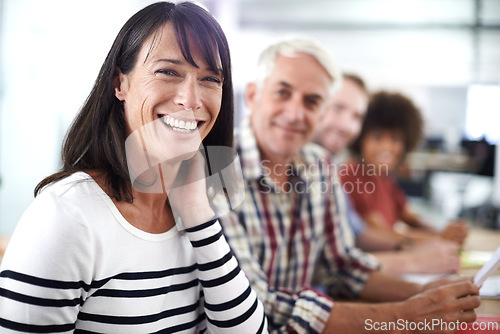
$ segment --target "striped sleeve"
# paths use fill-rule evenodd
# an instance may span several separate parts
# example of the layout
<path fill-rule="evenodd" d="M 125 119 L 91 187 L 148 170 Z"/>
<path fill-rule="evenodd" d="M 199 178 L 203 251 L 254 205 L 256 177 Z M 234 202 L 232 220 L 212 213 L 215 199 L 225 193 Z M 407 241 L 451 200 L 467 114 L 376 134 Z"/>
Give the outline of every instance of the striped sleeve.
<path fill-rule="evenodd" d="M 198 264 L 199 276 L 205 299 L 204 307 L 207 317 L 207 327 L 209 332 L 226 333 L 262 333 L 267 332 L 267 321 L 264 315 L 264 309 L 255 292 L 251 287 L 244 273 L 240 268 L 222 232 L 221 226 L 217 220 L 213 220 L 204 224 L 192 228 L 186 229 L 188 237 L 195 251 L 195 256 Z"/>
<path fill-rule="evenodd" d="M 269 322 L 269 328 L 274 333 L 320 333 L 322 332 L 329 317 L 333 303 L 332 299 L 318 291 L 311 288 L 307 288 L 295 293 L 284 289 L 280 290 L 270 289 L 265 274 L 253 255 L 251 249 L 246 233 L 243 227 L 240 223 L 236 214 L 230 214 L 221 218 L 224 233 L 242 269 L 249 279 L 252 286 L 258 294 L 259 299 L 263 301 L 267 318 Z"/>

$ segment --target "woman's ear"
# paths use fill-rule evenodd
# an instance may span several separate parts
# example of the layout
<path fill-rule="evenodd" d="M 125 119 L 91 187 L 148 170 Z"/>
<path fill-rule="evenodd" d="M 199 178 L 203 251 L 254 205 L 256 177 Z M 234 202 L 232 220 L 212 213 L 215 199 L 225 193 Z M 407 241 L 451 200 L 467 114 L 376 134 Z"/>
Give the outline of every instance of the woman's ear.
<path fill-rule="evenodd" d="M 118 74 L 115 78 L 113 83 L 114 85 L 115 96 L 116 96 L 118 100 L 123 101 L 125 100 L 126 94 L 128 90 L 128 75 L 123 74 L 119 68 L 117 68 L 117 72 Z"/>

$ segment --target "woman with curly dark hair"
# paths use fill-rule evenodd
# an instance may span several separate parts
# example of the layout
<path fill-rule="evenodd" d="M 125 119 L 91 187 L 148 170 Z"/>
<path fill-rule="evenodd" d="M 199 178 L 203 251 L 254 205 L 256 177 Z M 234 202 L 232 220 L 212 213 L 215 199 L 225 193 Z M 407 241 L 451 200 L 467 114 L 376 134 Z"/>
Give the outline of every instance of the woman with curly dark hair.
<path fill-rule="evenodd" d="M 401 94 L 382 91 L 374 94 L 371 98 L 360 135 L 350 148 L 355 157 L 340 172 L 344 188 L 352 198 L 355 208 L 367 223 L 379 228 L 392 229 L 396 222 L 401 221 L 414 228 L 418 235 L 424 237 L 434 237 L 439 234 L 410 209 L 406 196 L 395 180 L 393 174 L 405 159 L 406 155 L 417 147 L 423 132 L 423 120 L 420 110 L 409 98 Z M 455 223 L 450 225 L 442 232 L 440 236 L 462 243 L 467 234 L 467 227 L 463 224 Z"/>

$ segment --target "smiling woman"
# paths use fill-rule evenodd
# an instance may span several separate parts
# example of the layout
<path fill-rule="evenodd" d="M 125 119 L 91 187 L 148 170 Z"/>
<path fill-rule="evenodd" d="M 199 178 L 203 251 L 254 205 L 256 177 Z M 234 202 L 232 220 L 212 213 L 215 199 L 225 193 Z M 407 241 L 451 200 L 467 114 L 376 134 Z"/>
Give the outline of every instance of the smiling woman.
<path fill-rule="evenodd" d="M 229 51 L 226 39 L 219 25 L 210 14 L 195 4 L 159 2 L 144 8 L 129 19 L 119 33 L 103 65 L 91 92 L 66 136 L 63 149 L 63 165 L 62 170 L 41 181 L 35 190 L 36 198 L 18 223 L 0 268 L 0 325 L 2 333 L 27 332 L 88 333 L 217 332 L 264 333 L 267 326 L 262 306 L 232 254 L 208 200 L 202 157 L 197 151 L 201 143 L 206 146 L 220 145 L 232 146 L 233 101 Z M 168 188 L 178 179 L 180 169 L 187 178 L 196 177 L 197 181 L 175 189 Z M 131 175 L 130 170 L 145 161 L 148 167 L 138 175 Z M 177 214 L 188 229 L 183 230 L 176 225 Z M 138 179 L 143 182 L 139 188 L 131 181 Z M 130 141 L 132 150 L 126 149 Z"/>
<path fill-rule="evenodd" d="M 222 64 L 216 52 L 205 56 L 192 37 L 188 36 L 186 52 L 189 52 L 189 58 L 185 58 L 182 49 L 177 41 L 173 23 L 168 22 L 158 32 L 147 39 L 138 55 L 137 65 L 126 75 L 118 69 L 118 81 L 115 88 L 115 97 L 122 102 L 125 117 L 127 136 L 135 132 L 141 142 L 146 148 L 150 160 L 163 163 L 164 175 L 177 175 L 171 171 L 178 167 L 177 160 L 198 150 L 202 140 L 209 134 L 218 118 L 221 105 L 223 86 Z M 138 145 L 139 150 L 126 150 L 129 169 L 132 161 L 137 161 L 143 153 L 142 147 Z M 154 173 L 153 177 L 159 177 L 158 173 Z"/>

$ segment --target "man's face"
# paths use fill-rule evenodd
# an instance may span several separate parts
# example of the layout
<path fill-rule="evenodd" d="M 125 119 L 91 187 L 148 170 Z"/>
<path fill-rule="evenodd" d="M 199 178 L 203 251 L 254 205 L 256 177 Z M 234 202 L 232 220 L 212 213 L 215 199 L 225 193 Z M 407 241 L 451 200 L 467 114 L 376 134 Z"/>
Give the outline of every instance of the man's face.
<path fill-rule="evenodd" d="M 333 154 L 336 154 L 347 146 L 357 138 L 361 130 L 362 122 L 368 106 L 369 99 L 366 93 L 355 83 L 351 79 L 346 78 L 343 83 L 340 91 L 336 93 L 328 104 L 315 133 L 315 141 L 327 149 Z"/>
<path fill-rule="evenodd" d="M 251 111 L 250 119 L 263 159 L 268 159 L 272 161 L 288 161 L 311 139 L 320 115 L 325 105 L 332 80 L 328 73 L 318 61 L 309 54 L 299 53 L 294 57 L 289 57 L 278 55 L 273 69 L 268 78 L 259 86 L 253 83 L 248 85 L 246 93 L 247 104 Z"/>

